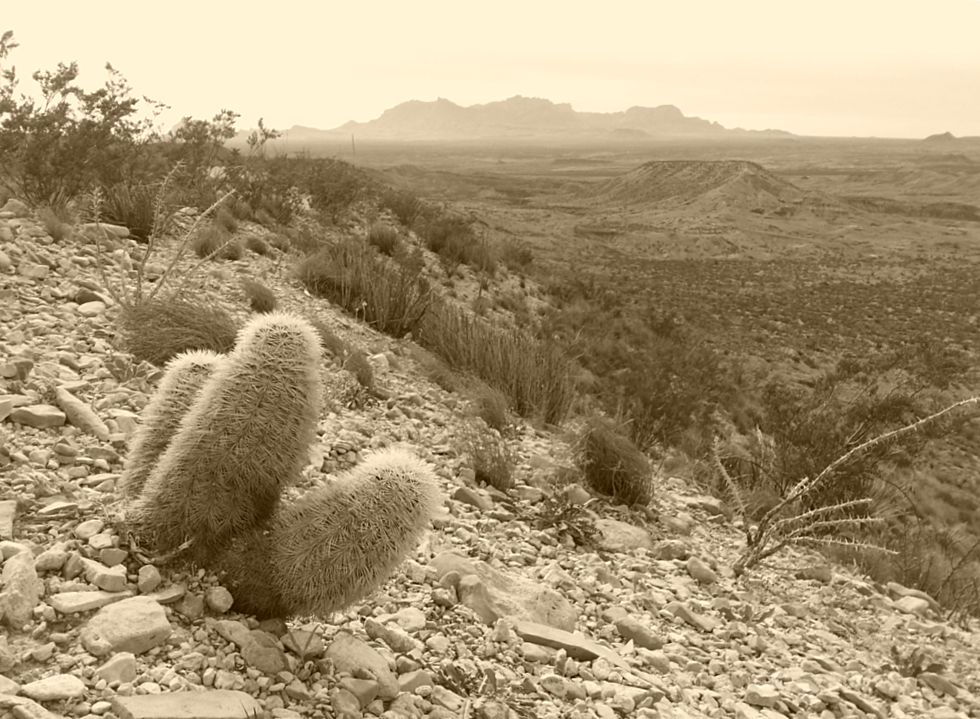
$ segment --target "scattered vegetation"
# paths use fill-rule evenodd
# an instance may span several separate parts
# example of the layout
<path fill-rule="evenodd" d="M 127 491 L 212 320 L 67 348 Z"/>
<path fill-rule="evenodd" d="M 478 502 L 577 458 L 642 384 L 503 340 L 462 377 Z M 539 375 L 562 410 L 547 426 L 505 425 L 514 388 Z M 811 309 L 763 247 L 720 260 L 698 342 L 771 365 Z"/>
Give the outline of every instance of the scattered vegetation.
<path fill-rule="evenodd" d="M 263 238 L 257 235 L 248 235 L 245 240 L 245 247 L 252 252 L 258 255 L 263 256 L 270 254 L 270 246 Z"/>
<path fill-rule="evenodd" d="M 119 320 L 119 325 L 124 348 L 138 361 L 146 361 L 157 366 L 162 366 L 177 354 L 190 350 L 210 350 L 226 354 L 234 346 L 239 327 L 229 313 L 217 305 L 204 305 L 176 298 L 148 300 L 122 308 Z"/>
<path fill-rule="evenodd" d="M 513 471 L 514 459 L 504 440 L 494 431 L 481 431 L 471 427 L 463 431 L 459 441 L 463 452 L 468 458 L 475 473 L 476 480 L 503 492 L 514 487 Z"/>
<path fill-rule="evenodd" d="M 249 302 L 252 311 L 258 313 L 269 313 L 275 310 L 276 306 L 276 298 L 272 290 L 260 283 L 248 278 L 242 280 L 243 290 Z"/>
<path fill-rule="evenodd" d="M 616 502 L 630 506 L 637 504 L 647 505 L 653 497 L 652 475 L 653 470 L 648 459 L 637 447 L 611 420 L 597 415 L 591 415 L 585 419 L 585 425 L 576 438 L 575 447 L 576 464 L 582 473 L 589 487 L 599 493 L 613 498 Z"/>
<path fill-rule="evenodd" d="M 462 309 L 440 302 L 433 305 L 422 321 L 417 341 L 443 359 L 453 369 L 474 375 L 505 394 L 515 412 L 524 417 L 534 417 L 551 424 L 560 424 L 568 414 L 573 398 L 573 385 L 570 374 L 571 361 L 565 351 L 516 328 L 496 325 L 474 316 Z"/>
<path fill-rule="evenodd" d="M 369 245 L 375 247 L 382 254 L 391 257 L 394 255 L 399 245 L 399 237 L 398 232 L 395 228 L 385 225 L 376 222 L 370 229 L 368 234 L 367 241 Z"/>
<path fill-rule="evenodd" d="M 331 300 L 379 331 L 395 337 L 401 337 L 418 329 L 435 299 L 427 280 L 420 275 L 413 275 L 397 264 L 379 255 L 365 243 L 354 240 L 345 240 L 331 245 L 303 259 L 296 267 L 296 274 L 312 294 Z"/>

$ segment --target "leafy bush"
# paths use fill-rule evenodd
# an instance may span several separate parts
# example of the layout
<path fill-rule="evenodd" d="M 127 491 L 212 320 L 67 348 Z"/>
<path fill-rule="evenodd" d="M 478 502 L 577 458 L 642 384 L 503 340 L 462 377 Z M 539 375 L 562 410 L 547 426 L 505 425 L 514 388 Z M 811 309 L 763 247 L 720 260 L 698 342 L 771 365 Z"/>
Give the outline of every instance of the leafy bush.
<path fill-rule="evenodd" d="M 613 422 L 598 415 L 593 415 L 587 418 L 585 426 L 578 435 L 575 444 L 576 465 L 581 471 L 588 485 L 594 490 L 628 506 L 649 503 L 653 496 L 652 469 L 648 459 L 629 438 L 625 436 Z"/>
<path fill-rule="evenodd" d="M 555 345 L 535 339 L 532 335 L 515 328 L 499 326 L 473 316 L 444 302 L 433 305 L 422 321 L 417 341 L 443 359 L 454 369 L 473 374 L 509 397 L 514 410 L 523 417 L 537 416 L 547 423 L 558 424 L 566 417 L 573 399 L 573 384 L 570 373 L 571 365 L 569 357 Z"/>
<path fill-rule="evenodd" d="M 416 331 L 428 312 L 434 296 L 427 280 L 419 275 L 413 275 L 395 263 L 377 254 L 364 243 L 351 240 L 346 240 L 329 246 L 303 259 L 296 268 L 296 274 L 312 294 L 328 299 L 380 331 L 397 338 Z"/>
<path fill-rule="evenodd" d="M 13 193 L 31 204 L 65 203 L 96 185 L 111 186 L 127 178 L 144 177 L 153 172 L 155 162 L 151 142 L 156 136 L 152 125 L 162 106 L 144 98 L 151 107 L 153 117 L 137 119 L 142 109 L 123 76 L 107 64 L 108 79 L 103 87 L 88 93 L 75 83 L 80 73 L 76 62 L 69 65 L 60 62 L 54 71 L 36 71 L 32 77 L 40 88 L 41 103 L 25 95 L 15 96 L 18 79 L 14 68 L 3 69 L 0 87 L 0 179 Z M 0 62 L 16 47 L 11 30 L 0 35 Z"/>
<path fill-rule="evenodd" d="M 238 330 L 236 322 L 224 309 L 215 305 L 207 306 L 176 298 L 150 300 L 128 306 L 123 306 L 119 318 L 119 327 L 123 346 L 138 361 L 145 361 L 160 367 L 177 354 L 190 350 L 205 349 L 221 353 L 229 352 L 234 346 Z"/>
<path fill-rule="evenodd" d="M 399 237 L 398 232 L 395 228 L 378 223 L 376 223 L 370 228 L 367 240 L 368 244 L 376 248 L 384 255 L 391 257 L 394 255 L 399 245 Z"/>
<path fill-rule="evenodd" d="M 482 431 L 469 427 L 462 431 L 459 441 L 462 451 L 468 458 L 475 473 L 476 480 L 501 491 L 506 491 L 514 486 L 513 470 L 514 466 L 514 458 L 505 442 L 493 431 Z"/>
<path fill-rule="evenodd" d="M 276 307 L 276 299 L 272 290 L 258 282 L 247 278 L 242 280 L 242 286 L 246 296 L 249 301 L 252 311 L 258 313 L 268 313 L 274 311 Z"/>

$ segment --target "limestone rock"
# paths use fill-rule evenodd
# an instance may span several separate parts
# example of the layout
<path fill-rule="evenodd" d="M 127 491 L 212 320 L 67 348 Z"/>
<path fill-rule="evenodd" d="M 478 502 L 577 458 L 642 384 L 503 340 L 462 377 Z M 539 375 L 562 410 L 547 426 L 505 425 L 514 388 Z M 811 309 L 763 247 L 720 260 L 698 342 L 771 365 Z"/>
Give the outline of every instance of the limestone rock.
<path fill-rule="evenodd" d="M 91 618 L 81 632 L 81 640 L 91 654 L 101 656 L 111 651 L 122 651 L 141 654 L 165 642 L 171 633 L 171 627 L 163 607 L 152 599 L 142 596 L 137 596 L 115 603 L 103 608 Z"/>
<path fill-rule="evenodd" d="M 385 701 L 393 699 L 400 693 L 397 678 L 389 668 L 387 661 L 376 650 L 350 634 L 341 631 L 327 649 L 326 657 L 338 671 L 345 672 L 366 671 L 372 675 L 379 684 L 379 696 Z"/>
<path fill-rule="evenodd" d="M 4 562 L 0 582 L 3 588 L 0 592 L 0 608 L 4 623 L 13 629 L 20 629 L 31 621 L 33 610 L 39 604 L 42 587 L 39 581 L 35 565 L 34 555 L 27 550 L 13 555 Z"/>
<path fill-rule="evenodd" d="M 601 535 L 599 541 L 600 547 L 609 551 L 624 553 L 637 549 L 653 550 L 653 540 L 645 529 L 620 521 L 601 517 L 594 522 Z"/>
<path fill-rule="evenodd" d="M 112 700 L 112 711 L 121 719 L 246 719 L 253 717 L 264 716 L 262 708 L 258 701 L 245 692 L 230 690 L 211 690 L 200 692 L 179 692 L 133 696 L 115 696 Z"/>
<path fill-rule="evenodd" d="M 77 698 L 83 695 L 86 690 L 84 682 L 74 675 L 54 675 L 21 686 L 21 693 L 30 698 L 40 702 L 57 701 Z"/>
<path fill-rule="evenodd" d="M 10 414 L 10 420 L 37 429 L 46 429 L 63 426 L 66 422 L 66 416 L 57 406 L 45 404 L 16 407 Z"/>
<path fill-rule="evenodd" d="M 461 579 L 468 576 L 477 576 L 479 583 L 469 579 L 465 584 L 461 582 L 479 609 L 475 609 L 490 626 L 503 616 L 539 623 L 568 631 L 574 630 L 578 612 L 564 597 L 553 589 L 524 578 L 506 575 L 480 560 L 473 560 L 451 552 L 443 552 L 432 559 L 429 565 L 440 579 L 450 572 L 457 572 Z M 476 603 L 476 599 L 482 600 L 484 596 L 488 602 L 488 610 Z"/>
<path fill-rule="evenodd" d="M 58 387 L 55 392 L 58 405 L 64 412 L 71 424 L 84 432 L 104 441 L 108 439 L 110 433 L 108 428 L 105 424 L 96 414 L 89 405 L 76 397 L 63 387 Z"/>

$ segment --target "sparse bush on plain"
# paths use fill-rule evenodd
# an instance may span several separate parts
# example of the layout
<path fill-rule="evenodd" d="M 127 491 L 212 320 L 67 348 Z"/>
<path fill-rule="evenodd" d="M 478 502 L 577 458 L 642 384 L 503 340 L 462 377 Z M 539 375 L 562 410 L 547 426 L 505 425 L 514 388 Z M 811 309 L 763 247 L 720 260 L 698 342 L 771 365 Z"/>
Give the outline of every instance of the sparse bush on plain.
<path fill-rule="evenodd" d="M 390 210 L 404 227 L 411 228 L 422 212 L 424 207 L 422 200 L 412 192 L 390 188 L 383 192 L 380 198 L 380 205 Z"/>
<path fill-rule="evenodd" d="M 363 242 L 347 240 L 328 246 L 300 261 L 296 268 L 297 276 L 312 294 L 332 301 L 377 330 L 399 338 L 417 330 L 433 302 L 434 296 L 427 280 L 419 275 L 413 275 L 394 262 L 377 254 Z"/>
<path fill-rule="evenodd" d="M 574 396 L 570 359 L 564 351 L 519 329 L 496 325 L 443 302 L 433 305 L 422 321 L 417 341 L 447 362 L 452 368 L 478 377 L 507 396 L 515 412 L 524 417 L 536 417 L 548 423 L 559 424 L 567 415 Z"/>
<path fill-rule="evenodd" d="M 243 290 L 253 312 L 260 313 L 268 313 L 274 311 L 277 303 L 276 298 L 272 290 L 260 283 L 251 279 L 247 278 L 242 281 Z"/>
<path fill-rule="evenodd" d="M 602 494 L 613 498 L 617 502 L 631 506 L 635 504 L 648 504 L 653 496 L 652 476 L 653 470 L 647 457 L 612 421 L 598 415 L 591 415 L 575 441 L 576 464 L 590 488 Z"/>
<path fill-rule="evenodd" d="M 123 306 L 119 319 L 120 333 L 125 349 L 133 355 L 137 362 L 145 361 L 160 367 L 177 354 L 190 350 L 210 350 L 224 354 L 234 347 L 239 327 L 230 314 L 217 305 L 204 305 L 176 298 L 147 300 L 130 306 Z"/>
<path fill-rule="evenodd" d="M 381 254 L 391 257 L 394 255 L 400 243 L 398 231 L 394 228 L 380 223 L 376 223 L 370 228 L 367 239 L 368 244 L 378 249 Z"/>

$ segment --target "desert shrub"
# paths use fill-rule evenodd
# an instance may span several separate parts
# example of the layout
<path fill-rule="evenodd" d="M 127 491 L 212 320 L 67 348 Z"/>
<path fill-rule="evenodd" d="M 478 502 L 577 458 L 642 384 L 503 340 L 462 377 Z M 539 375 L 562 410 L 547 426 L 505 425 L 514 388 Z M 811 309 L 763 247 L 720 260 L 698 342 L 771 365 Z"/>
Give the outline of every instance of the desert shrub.
<path fill-rule="evenodd" d="M 244 256 L 244 248 L 241 242 L 236 239 L 232 239 L 220 250 L 219 254 L 221 259 L 232 261 L 241 260 Z"/>
<path fill-rule="evenodd" d="M 213 221 L 215 225 L 220 227 L 230 234 L 234 234 L 238 229 L 238 221 L 233 214 L 227 207 L 223 205 L 216 210 Z"/>
<path fill-rule="evenodd" d="M 382 192 L 380 199 L 380 205 L 390 210 L 404 227 L 410 228 L 423 210 L 423 202 L 419 197 L 410 191 L 400 190 L 389 188 Z"/>
<path fill-rule="evenodd" d="M 398 232 L 395 228 L 385 225 L 376 222 L 370 229 L 367 238 L 368 244 L 376 248 L 383 254 L 390 257 L 394 255 L 399 244 L 399 237 Z"/>
<path fill-rule="evenodd" d="M 647 504 L 653 497 L 652 470 L 649 460 L 629 438 L 611 421 L 598 415 L 593 415 L 587 418 L 585 425 L 576 438 L 574 449 L 577 464 L 590 488 L 625 505 Z"/>
<path fill-rule="evenodd" d="M 263 207 L 259 207 L 254 213 L 254 221 L 269 229 L 277 227 L 277 223 L 275 217 L 267 210 Z"/>
<path fill-rule="evenodd" d="M 413 275 L 392 261 L 378 255 L 364 243 L 345 239 L 303 259 L 296 267 L 296 274 L 310 292 L 338 304 L 379 331 L 398 338 L 417 330 L 433 301 L 434 296 L 427 280 L 419 275 Z"/>
<path fill-rule="evenodd" d="M 219 306 L 200 304 L 176 298 L 166 298 L 147 301 L 123 307 L 119 317 L 119 329 L 124 348 L 138 361 L 145 361 L 161 367 L 177 354 L 190 350 L 210 350 L 221 353 L 229 352 L 235 344 L 238 327 L 231 315 Z"/>
<path fill-rule="evenodd" d="M 494 304 L 490 298 L 483 295 L 479 295 L 474 297 L 471 303 L 471 308 L 474 314 L 481 317 L 485 317 Z"/>
<path fill-rule="evenodd" d="M 230 206 L 230 212 L 235 219 L 243 221 L 252 221 L 254 218 L 254 211 L 250 203 L 241 197 L 236 197 Z"/>
<path fill-rule="evenodd" d="M 809 388 L 788 385 L 777 381 L 768 383 L 762 394 L 763 416 L 761 429 L 774 440 L 775 453 L 770 470 L 759 477 L 781 497 L 804 476 L 815 476 L 852 447 L 929 414 L 941 400 L 933 392 L 962 377 L 970 365 L 952 349 L 921 342 L 891 353 L 842 358 L 835 368 L 815 380 Z M 932 438 L 950 433 L 958 420 L 945 418 L 913 433 L 902 434 L 893 441 L 880 443 L 836 468 L 833 477 L 807 496 L 805 508 L 822 507 L 877 496 L 894 484 L 889 476 L 899 469 L 910 467 Z"/>
<path fill-rule="evenodd" d="M 491 428 L 504 435 L 510 427 L 507 411 L 508 405 L 506 396 L 500 391 L 482 382 L 477 382 L 469 390 L 475 414 L 481 418 Z"/>
<path fill-rule="evenodd" d="M 293 248 L 305 255 L 309 255 L 320 251 L 324 249 L 330 244 L 329 237 L 321 230 L 315 226 L 304 224 L 295 228 L 288 228 L 286 235 L 289 239 L 289 247 Z"/>
<path fill-rule="evenodd" d="M 101 197 L 101 218 L 107 222 L 127 227 L 135 239 L 146 243 L 155 230 L 159 235 L 165 233 L 172 224 L 173 210 L 172 205 L 158 194 L 163 191 L 159 185 L 135 184 L 125 182 L 116 184 L 103 190 Z"/>
<path fill-rule="evenodd" d="M 422 321 L 416 341 L 443 359 L 453 369 L 474 375 L 507 395 L 515 412 L 524 417 L 536 416 L 547 423 L 558 424 L 566 417 L 573 399 L 570 358 L 562 349 L 516 328 L 500 326 L 474 316 L 459 308 L 441 302 L 433 305 Z"/>
<path fill-rule="evenodd" d="M 198 229 L 191 242 L 192 248 L 197 256 L 203 259 L 208 258 L 213 260 L 224 259 L 226 250 L 234 243 L 231 236 L 220 225 L 208 224 Z"/>
<path fill-rule="evenodd" d="M 462 431 L 458 441 L 463 454 L 468 458 L 475 473 L 476 480 L 503 492 L 514 487 L 513 469 L 515 464 L 513 455 L 502 438 L 494 431 L 481 431 L 469 426 Z"/>
<path fill-rule="evenodd" d="M 855 564 L 875 581 L 884 584 L 895 582 L 904 586 L 921 590 L 937 600 L 950 616 L 980 616 L 980 539 L 962 528 L 937 526 L 920 518 L 906 517 L 867 533 L 864 539 L 869 546 L 852 545 L 838 545 L 824 550 L 836 561 Z M 868 548 L 870 546 L 880 547 L 886 551 Z"/>
<path fill-rule="evenodd" d="M 248 278 L 242 280 L 243 290 L 253 312 L 260 313 L 268 313 L 274 311 L 276 307 L 276 299 L 272 290 L 258 282 Z"/>
<path fill-rule="evenodd" d="M 256 254 L 264 256 L 270 254 L 270 246 L 263 238 L 257 235 L 248 235 L 245 240 L 245 248 Z"/>
<path fill-rule="evenodd" d="M 107 64 L 108 79 L 101 88 L 87 93 L 76 81 L 80 72 L 77 63 L 67 64 L 59 63 L 55 70 L 34 72 L 33 77 L 39 88 L 40 102 L 26 94 L 17 96 L 16 91 L 19 81 L 15 67 L 1 68 L 0 80 L 0 182 L 6 183 L 13 194 L 34 205 L 69 201 L 96 185 L 111 186 L 126 178 L 143 177 L 152 170 L 155 159 L 151 140 L 155 139 L 154 121 L 162 106 L 143 97 L 153 116 L 138 120 L 143 111 L 138 98 L 131 97 L 131 89 L 123 76 Z M 0 61 L 4 61 L 17 46 L 11 30 L 0 35 Z"/>
<path fill-rule="evenodd" d="M 71 226 L 62 219 L 54 208 L 46 207 L 38 210 L 38 217 L 48 234 L 57 242 L 61 242 L 71 235 Z"/>
<path fill-rule="evenodd" d="M 412 274 L 419 274 L 426 267 L 424 255 L 422 249 L 417 246 L 410 246 L 404 242 L 399 242 L 396 246 L 391 258 L 406 270 Z"/>
<path fill-rule="evenodd" d="M 343 368 L 352 374 L 361 386 L 368 390 L 374 387 L 374 375 L 373 368 L 364 352 L 355 348 L 348 348 L 348 350 L 342 364 Z"/>
<path fill-rule="evenodd" d="M 533 251 L 527 243 L 509 237 L 500 244 L 500 254 L 501 260 L 508 269 L 514 272 L 525 272 L 532 263 L 534 258 Z"/>

